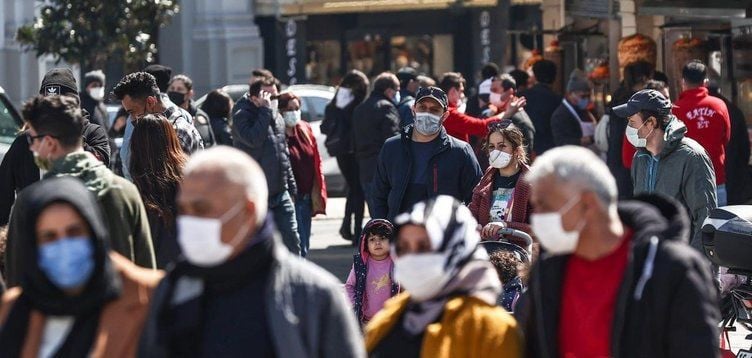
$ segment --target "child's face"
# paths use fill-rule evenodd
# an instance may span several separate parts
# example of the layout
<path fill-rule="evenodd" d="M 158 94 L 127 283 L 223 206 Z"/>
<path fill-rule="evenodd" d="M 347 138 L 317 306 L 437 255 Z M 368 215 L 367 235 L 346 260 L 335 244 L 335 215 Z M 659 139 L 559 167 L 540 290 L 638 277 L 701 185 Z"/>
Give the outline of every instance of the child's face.
<path fill-rule="evenodd" d="M 379 235 L 370 235 L 367 240 L 368 250 L 369 254 L 375 259 L 382 259 L 389 255 L 389 244 L 388 239 L 384 237 Z"/>

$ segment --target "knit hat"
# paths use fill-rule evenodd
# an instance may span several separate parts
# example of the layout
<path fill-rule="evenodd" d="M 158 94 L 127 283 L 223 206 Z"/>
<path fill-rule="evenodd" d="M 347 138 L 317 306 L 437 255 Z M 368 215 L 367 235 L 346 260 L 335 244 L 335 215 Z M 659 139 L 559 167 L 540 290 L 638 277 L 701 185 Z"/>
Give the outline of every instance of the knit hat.
<path fill-rule="evenodd" d="M 150 74 L 155 77 L 157 86 L 162 93 L 166 92 L 169 86 L 169 82 L 171 78 L 172 69 L 167 66 L 157 64 L 153 64 L 146 67 L 143 71 Z"/>
<path fill-rule="evenodd" d="M 78 96 L 78 88 L 77 83 L 72 71 L 68 68 L 55 68 L 46 73 L 43 79 L 40 87 L 39 94 L 47 96 L 56 95 L 70 95 L 70 94 Z"/>
<path fill-rule="evenodd" d="M 589 82 L 584 73 L 580 69 L 575 69 L 571 74 L 569 80 L 567 84 L 566 91 L 569 92 L 583 92 L 590 91 L 591 87 Z"/>
<path fill-rule="evenodd" d="M 85 88 L 86 87 L 93 82 L 98 82 L 102 84 L 104 87 L 105 81 L 105 74 L 100 70 L 95 70 L 93 71 L 87 72 L 84 76 L 83 87 Z"/>

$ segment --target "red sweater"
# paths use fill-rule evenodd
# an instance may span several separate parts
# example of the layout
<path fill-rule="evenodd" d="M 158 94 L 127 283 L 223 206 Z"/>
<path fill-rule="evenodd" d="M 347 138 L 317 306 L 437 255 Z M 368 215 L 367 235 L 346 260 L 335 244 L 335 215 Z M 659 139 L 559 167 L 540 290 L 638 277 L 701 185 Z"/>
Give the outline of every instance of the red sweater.
<path fill-rule="evenodd" d="M 456 107 L 450 105 L 448 109 L 449 115 L 443 124 L 448 134 L 451 136 L 469 143 L 471 134 L 485 139 L 488 132 L 488 124 L 492 123 L 499 120 L 487 120 L 474 117 L 459 112 Z"/>
<path fill-rule="evenodd" d="M 730 137 L 730 119 L 726 105 L 721 99 L 709 96 L 707 88 L 702 87 L 684 91 L 680 96 L 672 113 L 683 121 L 687 128 L 686 137 L 693 139 L 705 148 L 714 166 L 716 178 L 716 185 L 725 184 L 725 160 L 726 146 Z"/>

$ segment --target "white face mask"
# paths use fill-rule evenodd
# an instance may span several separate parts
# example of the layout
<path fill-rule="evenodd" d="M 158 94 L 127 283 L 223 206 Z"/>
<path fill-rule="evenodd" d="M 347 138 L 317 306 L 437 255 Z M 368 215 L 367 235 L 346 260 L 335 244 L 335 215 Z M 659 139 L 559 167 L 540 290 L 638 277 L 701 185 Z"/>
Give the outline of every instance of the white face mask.
<path fill-rule="evenodd" d="M 177 220 L 178 228 L 178 242 L 187 260 L 193 265 L 205 267 L 210 267 L 218 265 L 226 261 L 232 253 L 234 246 L 246 236 L 250 229 L 250 223 L 247 223 L 243 226 L 230 243 L 224 243 L 221 238 L 223 224 L 233 218 L 243 207 L 242 201 L 229 210 L 219 218 L 206 218 L 184 215 L 180 215 Z"/>
<path fill-rule="evenodd" d="M 492 150 L 489 154 L 489 165 L 493 167 L 498 169 L 507 167 L 511 161 L 512 157 L 511 154 L 502 151 L 496 150 Z"/>
<path fill-rule="evenodd" d="M 502 104 L 501 95 L 502 94 L 498 93 L 491 92 L 489 96 L 489 102 L 494 105 L 497 106 L 501 105 Z"/>
<path fill-rule="evenodd" d="M 97 101 L 101 101 L 104 97 L 105 93 L 105 91 L 104 87 L 96 87 L 94 88 L 90 88 L 88 91 L 89 96 L 93 99 Z"/>
<path fill-rule="evenodd" d="M 545 250 L 552 255 L 561 255 L 573 253 L 576 249 L 579 238 L 580 231 L 583 225 L 578 225 L 578 228 L 572 231 L 565 231 L 562 222 L 562 215 L 566 214 L 579 200 L 579 196 L 571 199 L 560 209 L 556 212 L 546 213 L 534 213 L 530 215 L 530 221 L 532 230 Z"/>
<path fill-rule="evenodd" d="M 301 114 L 300 110 L 294 110 L 296 111 L 291 111 L 285 112 L 283 117 L 285 122 L 286 127 L 294 127 L 301 118 Z"/>
<path fill-rule="evenodd" d="M 422 302 L 432 298 L 441 291 L 450 277 L 445 273 L 444 268 L 446 258 L 444 255 L 435 253 L 427 253 L 423 254 L 409 254 L 399 257 L 394 260 L 395 274 L 395 279 L 411 294 L 411 299 L 417 302 Z"/>
<path fill-rule="evenodd" d="M 344 109 L 354 98 L 353 94 L 351 89 L 343 87 L 340 87 L 336 94 L 336 108 Z"/>
<path fill-rule="evenodd" d="M 628 125 L 627 125 L 625 133 L 627 139 L 631 144 L 637 148 L 641 148 L 646 147 L 647 142 L 647 138 L 652 134 L 652 129 L 648 134 L 646 138 L 639 138 L 638 131 L 645 124 L 644 121 L 640 128 L 634 128 Z"/>
<path fill-rule="evenodd" d="M 421 134 L 426 136 L 430 136 L 434 135 L 440 131 L 441 125 L 441 116 L 426 112 L 416 112 L 414 121 L 415 125 L 415 129 Z"/>

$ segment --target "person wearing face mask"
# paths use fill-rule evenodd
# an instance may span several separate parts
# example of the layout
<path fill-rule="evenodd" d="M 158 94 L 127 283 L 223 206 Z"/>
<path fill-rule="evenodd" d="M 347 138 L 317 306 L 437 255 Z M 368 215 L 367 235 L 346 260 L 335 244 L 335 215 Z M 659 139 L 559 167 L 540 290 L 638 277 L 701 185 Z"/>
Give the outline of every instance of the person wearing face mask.
<path fill-rule="evenodd" d="M 290 162 L 297 186 L 295 206 L 295 211 L 300 241 L 301 256 L 306 257 L 310 246 L 311 224 L 312 217 L 318 214 L 326 215 L 326 202 L 327 198 L 326 185 L 322 169 L 322 162 L 315 137 L 311 125 L 301 119 L 301 113 L 300 109 L 301 99 L 291 92 L 281 93 L 279 100 L 279 110 L 284 119 L 286 139 L 290 155 Z"/>
<path fill-rule="evenodd" d="M 374 163 L 378 160 L 379 153 L 386 140 L 398 133 L 400 120 L 397 108 L 400 85 L 396 76 L 389 72 L 381 73 L 375 80 L 373 90 L 367 99 L 355 108 L 352 118 L 352 138 L 355 156 L 358 163 L 359 177 L 364 194 L 371 213 L 373 212 L 372 193 L 372 183 L 375 171 Z"/>
<path fill-rule="evenodd" d="M 80 132 L 83 121 L 81 111 L 73 99 L 65 96 L 42 97 L 38 96 L 26 103 L 22 113 L 29 126 L 27 137 L 29 148 L 34 154 L 34 160 L 40 168 L 46 171 L 42 181 L 59 176 L 72 176 L 81 180 L 91 192 L 95 193 L 110 233 L 110 244 L 114 250 L 141 267 L 156 268 L 155 260 L 148 220 L 144 205 L 136 187 L 125 179 L 114 174 L 104 164 L 82 149 Z M 6 271 L 9 286 L 18 285 L 23 266 L 19 254 L 22 238 L 17 233 L 21 232 L 22 213 L 14 209 L 11 215 L 6 254 Z"/>
<path fill-rule="evenodd" d="M 113 92 L 129 115 L 126 125 L 120 152 L 123 176 L 130 180 L 130 143 L 134 127 L 132 122 L 147 114 L 162 114 L 170 122 L 177 133 L 182 150 L 188 155 L 204 148 L 203 140 L 200 134 L 192 122 L 192 118 L 188 112 L 174 104 L 162 91 L 162 86 L 166 89 L 170 71 L 163 66 L 156 65 L 146 67 L 160 78 L 160 82 L 157 82 L 157 77 L 147 72 L 137 72 L 129 74 L 122 78 L 118 84 L 114 87 Z"/>
<path fill-rule="evenodd" d="M 22 192 L 14 210 L 19 212 L 19 229 L 15 234 L 19 240 L 20 286 L 11 289 L 3 295 L 0 313 L 0 355 L 6 357 L 135 357 L 137 343 L 148 312 L 150 299 L 163 273 L 138 267 L 110 249 L 108 229 L 95 197 L 77 178 L 61 177 L 44 180 L 31 186 Z"/>
<path fill-rule="evenodd" d="M 519 102 L 522 102 L 522 107 L 527 105 L 527 98 L 517 96 L 517 84 L 515 79 L 509 74 L 503 74 L 492 79 L 489 99 L 491 104 L 496 108 L 496 112 L 502 113 L 507 112 L 513 113 L 509 118 L 514 126 L 518 128 L 523 135 L 525 148 L 534 148 L 534 141 L 536 130 L 532 121 L 524 108 L 513 110 L 512 107 L 520 107 Z"/>
<path fill-rule="evenodd" d="M 373 183 L 373 198 L 370 213 L 372 218 L 392 220 L 398 213 L 406 211 L 416 203 L 440 195 L 449 195 L 468 204 L 472 197 L 472 191 L 481 176 L 481 170 L 470 145 L 449 135 L 442 125 L 449 115 L 447 108 L 447 96 L 439 87 L 419 88 L 416 97 L 416 102 L 413 109 L 415 113 L 415 122 L 401 133 L 387 140 L 382 149 L 375 167 L 376 172 Z"/>
<path fill-rule="evenodd" d="M 360 237 L 363 223 L 365 204 L 365 198 L 362 186 L 360 182 L 358 163 L 354 153 L 354 148 L 352 138 L 353 113 L 355 108 L 362 103 L 366 96 L 369 82 L 365 74 L 357 70 L 351 70 L 342 80 L 334 98 L 325 108 L 325 114 L 320 126 L 321 132 L 326 135 L 325 146 L 330 156 L 334 157 L 347 185 L 347 193 L 344 217 L 338 233 L 346 240 L 351 241 Z"/>
<path fill-rule="evenodd" d="M 180 74 L 173 77 L 169 82 L 167 94 L 171 102 L 186 111 L 192 116 L 193 124 L 199 132 L 204 143 L 205 148 L 215 145 L 216 140 L 208 114 L 196 106 L 193 100 L 194 95 L 193 86 L 193 81 L 186 75 Z"/>
<path fill-rule="evenodd" d="M 528 357 L 719 357 L 719 332 L 717 327 L 720 317 L 717 294 L 707 259 L 686 244 L 689 228 L 686 213 L 681 204 L 670 198 L 659 195 L 641 195 L 631 201 L 617 202 L 617 184 L 605 163 L 590 150 L 576 146 L 565 146 L 547 151 L 534 162 L 527 177 L 532 187 L 531 199 L 536 212 L 531 215 L 531 226 L 541 245 L 542 253 L 533 268 L 528 284 L 523 326 Z"/>
<path fill-rule="evenodd" d="M 502 287 L 495 269 L 490 263 L 485 249 L 478 245 L 480 238 L 476 229 L 477 224 L 467 208 L 454 198 L 442 195 L 416 205 L 396 218 L 396 239 L 391 255 L 394 261 L 396 279 L 406 291 L 387 302 L 381 312 L 375 316 L 366 328 L 365 338 L 368 355 L 375 358 L 386 357 L 522 357 L 523 341 L 515 319 L 495 303 Z"/>
<path fill-rule="evenodd" d="M 674 198 L 684 206 L 691 220 L 690 245 L 702 253 L 701 228 L 710 211 L 717 207 L 715 176 L 712 163 L 703 147 L 693 140 L 684 136 L 687 130 L 685 124 L 670 113 L 674 105 L 659 92 L 654 90 L 641 90 L 634 94 L 627 103 L 613 108 L 614 113 L 623 118 L 627 118 L 626 138 L 637 149 L 631 169 L 631 177 L 633 182 L 635 195 L 643 193 L 658 193 Z"/>
<path fill-rule="evenodd" d="M 268 205 L 272 212 L 277 227 L 281 232 L 283 241 L 290 251 L 297 255 L 300 255 L 300 241 L 294 204 L 298 190 L 290 160 L 290 155 L 285 132 L 285 119 L 280 115 L 278 96 L 279 92 L 278 81 L 273 78 L 261 78 L 250 85 L 249 90 L 235 105 L 233 109 L 233 124 L 232 128 L 233 146 L 247 153 L 259 163 L 263 169 L 268 187 Z"/>
<path fill-rule="evenodd" d="M 589 81 L 580 70 L 574 70 L 570 76 L 566 89 L 566 95 L 561 101 L 560 105 L 552 114 L 550 120 L 554 146 L 572 145 L 591 146 L 594 142 L 595 119 L 588 109 L 590 102 L 591 93 L 592 89 Z"/>
<path fill-rule="evenodd" d="M 349 308 L 341 284 L 332 275 L 310 262 L 293 257 L 281 242 L 271 214 L 268 210 L 267 186 L 264 173 L 257 163 L 241 151 L 227 146 L 217 146 L 192 156 L 184 169 L 184 180 L 179 195 L 178 240 L 185 258 L 177 263 L 159 285 L 139 346 L 139 356 L 152 357 L 202 356 L 207 357 L 229 356 L 282 357 L 364 357 L 363 343 L 356 320 Z"/>
<path fill-rule="evenodd" d="M 109 130 L 108 125 L 108 116 L 106 108 L 104 104 L 105 92 L 105 76 L 101 69 L 85 73 L 83 84 L 85 90 L 81 94 L 81 108 L 86 110 L 90 115 L 90 121 L 103 127 L 106 131 Z"/>
<path fill-rule="evenodd" d="M 400 128 L 403 128 L 408 125 L 413 123 L 414 120 L 412 108 L 414 104 L 416 92 L 420 86 L 420 84 L 417 79 L 417 71 L 411 67 L 404 67 L 398 71 L 396 75 L 400 82 L 400 100 L 397 105 L 400 118 Z"/>
<path fill-rule="evenodd" d="M 529 169 L 523 135 L 518 128 L 508 122 L 502 122 L 490 127 L 489 134 L 486 138 L 486 145 L 490 162 L 490 166 L 478 184 L 473 190 L 473 197 L 468 207 L 481 228 L 481 238 L 485 240 L 497 240 L 499 230 L 507 227 L 532 234 L 529 224 L 529 215 L 532 211 L 529 204 L 530 189 L 529 184 L 522 179 Z"/>

